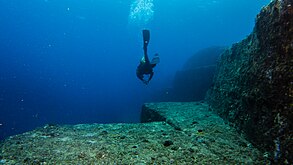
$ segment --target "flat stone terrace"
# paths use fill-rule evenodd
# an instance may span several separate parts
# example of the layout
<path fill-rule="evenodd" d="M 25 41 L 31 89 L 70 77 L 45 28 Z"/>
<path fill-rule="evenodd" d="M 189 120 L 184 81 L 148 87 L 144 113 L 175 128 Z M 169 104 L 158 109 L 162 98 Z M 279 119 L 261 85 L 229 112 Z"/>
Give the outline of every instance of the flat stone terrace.
<path fill-rule="evenodd" d="M 0 143 L 0 164 L 37 164 L 41 165 L 50 164 L 106 164 L 127 165 L 131 164 L 146 165 L 171 164 L 189 165 L 196 164 L 262 164 L 266 163 L 262 154 L 231 127 L 227 124 L 218 116 L 209 110 L 209 106 L 205 103 L 199 102 L 182 103 L 178 102 L 167 102 L 163 103 L 152 103 L 144 104 L 142 110 L 142 123 L 134 124 L 127 124 L 123 123 L 115 124 L 90 124 L 68 125 L 48 125 L 23 134 L 10 137 Z"/>

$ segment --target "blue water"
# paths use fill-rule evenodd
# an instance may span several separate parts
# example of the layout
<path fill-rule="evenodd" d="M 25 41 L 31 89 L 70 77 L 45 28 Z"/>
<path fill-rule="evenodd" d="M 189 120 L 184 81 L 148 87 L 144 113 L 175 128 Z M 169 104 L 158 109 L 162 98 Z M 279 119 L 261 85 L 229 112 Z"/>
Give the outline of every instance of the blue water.
<path fill-rule="evenodd" d="M 48 123 L 55 124 L 98 123 L 129 122 L 139 122 L 140 109 L 143 103 L 151 101 L 155 91 L 172 86 L 172 79 L 175 73 L 191 55 L 203 48 L 211 46 L 228 46 L 243 39 L 252 31 L 256 15 L 269 0 L 145 0 L 153 5 L 152 14 L 142 17 L 146 21 L 136 20 L 130 20 L 131 6 L 136 2 L 144 0 L 33 0 L 28 1 L 10 0 L 0 0 L 0 139 L 30 130 Z M 160 54 L 161 62 L 155 69 L 155 76 L 147 87 L 136 78 L 135 71 L 143 52 L 141 30 L 147 27 L 151 32 L 151 40 L 149 46 L 149 54 L 152 55 L 157 52 Z"/>

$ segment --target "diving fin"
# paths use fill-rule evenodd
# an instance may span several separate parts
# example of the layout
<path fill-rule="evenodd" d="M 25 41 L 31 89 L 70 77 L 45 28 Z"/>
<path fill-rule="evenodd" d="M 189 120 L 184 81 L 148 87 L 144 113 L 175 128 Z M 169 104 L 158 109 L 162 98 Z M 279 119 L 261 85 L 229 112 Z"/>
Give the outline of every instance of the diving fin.
<path fill-rule="evenodd" d="M 144 30 L 142 31 L 143 33 L 143 37 L 144 45 L 147 46 L 149 42 L 150 38 L 150 31 L 148 30 Z"/>
<path fill-rule="evenodd" d="M 158 64 L 160 61 L 159 55 L 156 53 L 151 61 L 151 64 Z"/>

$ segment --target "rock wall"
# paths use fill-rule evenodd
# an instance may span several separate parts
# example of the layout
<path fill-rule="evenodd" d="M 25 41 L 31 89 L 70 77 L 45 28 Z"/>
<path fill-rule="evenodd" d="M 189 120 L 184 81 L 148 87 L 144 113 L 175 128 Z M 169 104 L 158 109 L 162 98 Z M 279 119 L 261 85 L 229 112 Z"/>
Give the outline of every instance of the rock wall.
<path fill-rule="evenodd" d="M 212 47 L 206 48 L 199 51 L 189 58 L 181 70 L 176 72 L 173 83 L 173 87 L 174 101 L 185 101 L 183 102 L 191 101 L 195 101 L 204 100 L 207 90 L 211 87 L 216 67 L 217 61 L 220 55 L 224 51 L 224 47 L 217 47 L 216 46 Z"/>
<path fill-rule="evenodd" d="M 174 97 L 175 101 L 187 102 L 192 101 L 197 101 L 204 100 L 206 93 L 211 86 L 212 84 L 216 66 L 208 66 L 206 67 L 201 67 L 191 70 L 187 70 L 177 71 L 174 80 L 173 87 Z"/>
<path fill-rule="evenodd" d="M 292 152 L 293 148 L 293 129 L 292 125 L 293 115 L 293 0 L 274 0 L 267 6 L 263 8 L 256 18 L 256 24 L 252 34 L 242 41 L 234 45 L 223 53 L 218 64 L 213 86 L 208 93 L 206 98 L 211 107 L 211 109 L 215 111 L 237 128 L 245 133 L 252 143 L 264 151 L 266 156 L 273 162 L 279 164 L 293 164 L 293 156 Z"/>

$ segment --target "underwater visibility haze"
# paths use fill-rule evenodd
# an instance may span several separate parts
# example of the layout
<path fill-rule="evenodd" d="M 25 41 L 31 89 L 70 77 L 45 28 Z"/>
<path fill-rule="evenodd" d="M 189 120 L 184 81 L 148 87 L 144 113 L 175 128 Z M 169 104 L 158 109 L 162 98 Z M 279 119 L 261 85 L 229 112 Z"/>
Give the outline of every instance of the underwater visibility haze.
<path fill-rule="evenodd" d="M 106 123 L 125 122 L 139 122 L 142 103 L 152 102 L 152 97 L 158 89 L 171 88 L 175 72 L 183 66 L 187 59 L 199 50 L 211 46 L 228 46 L 243 39 L 252 31 L 256 15 L 269 0 L 32 0 L 28 1 L 6 0 L 0 0 L 0 139 L 48 124 Z M 150 29 L 151 36 L 148 51 L 151 59 L 155 53 L 159 53 L 161 61 L 154 69 L 154 77 L 147 86 L 137 79 L 135 72 L 143 53 L 142 29 Z"/>

